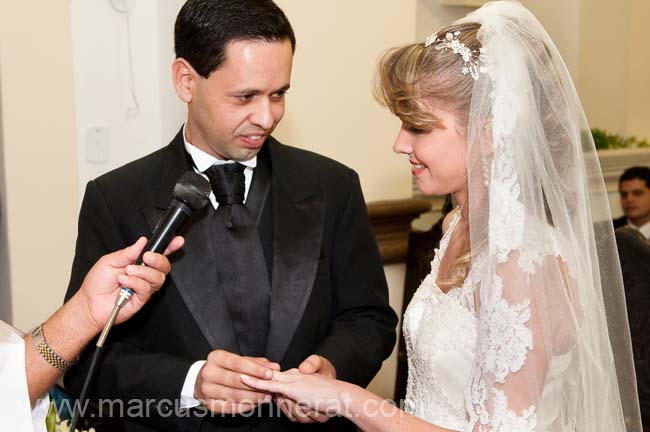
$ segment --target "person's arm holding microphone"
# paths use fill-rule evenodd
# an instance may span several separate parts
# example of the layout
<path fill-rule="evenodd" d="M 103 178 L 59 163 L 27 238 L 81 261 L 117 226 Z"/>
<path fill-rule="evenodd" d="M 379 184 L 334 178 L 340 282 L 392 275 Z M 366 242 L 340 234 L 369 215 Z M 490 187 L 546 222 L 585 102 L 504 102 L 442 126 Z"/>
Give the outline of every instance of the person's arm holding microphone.
<path fill-rule="evenodd" d="M 33 333 L 25 337 L 25 368 L 30 401 L 32 404 L 52 386 L 91 340 L 100 333 L 108 320 L 115 305 L 116 297 L 122 286 L 131 289 L 134 294 L 119 312 L 115 323 L 121 323 L 134 315 L 162 285 L 171 268 L 169 261 L 164 255 L 150 252 L 145 253 L 143 257 L 144 265 L 134 265 L 146 244 L 146 240 L 143 236 L 134 244 L 126 248 L 104 256 L 91 268 L 78 292 Z M 175 237 L 165 251 L 165 255 L 172 253 L 183 246 L 183 237 Z"/>

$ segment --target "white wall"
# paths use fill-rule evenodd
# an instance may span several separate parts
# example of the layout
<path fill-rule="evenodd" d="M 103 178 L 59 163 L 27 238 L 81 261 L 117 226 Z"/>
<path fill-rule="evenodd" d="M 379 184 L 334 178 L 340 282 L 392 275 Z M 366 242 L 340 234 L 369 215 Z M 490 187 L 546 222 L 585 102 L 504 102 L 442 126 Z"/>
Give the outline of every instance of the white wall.
<path fill-rule="evenodd" d="M 469 12 L 476 8 L 470 7 L 454 6 L 442 5 L 439 0 L 417 0 L 416 41 L 422 42 L 430 35 L 436 32 L 441 28 L 458 19 L 462 18 Z"/>
<path fill-rule="evenodd" d="M 375 102 L 370 91 L 375 62 L 381 53 L 388 47 L 413 42 L 415 38 L 415 0 L 354 0 L 329 0 L 325 3 L 300 0 L 277 0 L 292 23 L 297 37 L 297 50 L 295 55 L 291 89 L 288 96 L 286 114 L 275 135 L 288 144 L 313 150 L 347 164 L 359 173 L 366 200 L 373 200 L 404 197 L 410 194 L 410 169 L 406 160 L 401 160 L 391 152 L 392 141 L 398 130 L 398 121 Z"/>
<path fill-rule="evenodd" d="M 68 278 L 75 236 L 77 171 L 74 126 L 74 113 L 69 6 L 66 0 L 54 0 L 46 2 L 4 2 L 0 3 L 0 98 L 5 185 L 3 217 L 7 232 L 6 244 L 0 245 L 11 266 L 9 274 L 2 274 L 3 287 L 8 279 L 12 290 L 11 298 L 14 324 L 24 330 L 36 325 L 45 318 L 61 303 Z"/>
<path fill-rule="evenodd" d="M 165 5 L 165 7 L 158 6 L 158 35 L 159 33 L 158 62 L 160 117 L 159 121 L 160 125 L 160 135 L 165 144 L 170 141 L 175 136 L 179 129 L 181 123 L 185 122 L 187 109 L 185 105 L 180 102 L 173 88 L 171 76 L 171 64 L 175 57 L 173 48 L 174 44 L 174 25 L 176 16 L 185 0 L 167 0 L 163 3 L 158 0 L 151 0 L 160 5 Z"/>
<path fill-rule="evenodd" d="M 579 56 L 581 77 L 578 88 L 590 125 L 623 135 L 635 135 L 641 138 L 650 138 L 650 72 L 650 51 L 647 24 L 650 19 L 650 3 L 646 0 L 627 0 L 614 2 L 606 0 L 583 0 L 581 7 L 580 55 Z"/>
<path fill-rule="evenodd" d="M 581 7 L 584 1 L 592 1 L 590 0 L 522 0 L 522 3 L 532 11 L 551 37 L 560 52 L 575 83 L 577 84 L 580 78 L 579 69 L 580 37 L 580 30 L 582 26 Z"/>
<path fill-rule="evenodd" d="M 580 5 L 582 0 L 520 0 L 524 5 L 532 11 L 551 36 L 562 55 L 572 76 L 576 80 L 578 75 L 579 53 Z M 424 41 L 426 37 L 455 20 L 463 17 L 476 8 L 470 7 L 444 5 L 438 0 L 417 0 L 417 41 Z"/>
<path fill-rule="evenodd" d="M 628 18 L 629 1 L 612 2 L 601 0 L 592 0 L 587 3 L 583 3 L 581 15 L 584 23 L 580 33 L 580 73 L 583 78 L 579 82 L 578 88 L 590 126 L 604 128 L 617 133 L 627 133 L 627 95 L 629 90 L 628 73 L 629 68 L 627 43 L 630 29 Z"/>
<path fill-rule="evenodd" d="M 171 84 L 170 72 L 173 55 L 173 23 L 182 1 L 135 0 L 130 14 L 120 13 L 113 8 L 108 0 L 71 0 L 71 17 L 77 129 L 78 197 L 81 201 L 87 181 L 166 145 L 177 131 L 185 116 L 185 108 L 177 99 Z M 86 160 L 86 143 L 88 130 L 97 126 L 105 127 L 107 131 L 110 158 L 104 163 L 93 163 Z M 131 81 L 131 68 L 129 64 L 129 32 L 131 42 L 133 87 Z M 138 111 L 132 95 L 132 88 L 139 106 Z"/>
<path fill-rule="evenodd" d="M 628 61 L 630 66 L 629 73 L 629 85 L 626 132 L 630 135 L 634 135 L 650 139 L 650 51 L 649 47 L 650 37 L 648 30 L 648 23 L 650 23 L 650 2 L 646 0 L 631 0 L 629 19 L 630 30 L 628 38 Z M 601 59 L 603 54 L 601 50 Z"/>

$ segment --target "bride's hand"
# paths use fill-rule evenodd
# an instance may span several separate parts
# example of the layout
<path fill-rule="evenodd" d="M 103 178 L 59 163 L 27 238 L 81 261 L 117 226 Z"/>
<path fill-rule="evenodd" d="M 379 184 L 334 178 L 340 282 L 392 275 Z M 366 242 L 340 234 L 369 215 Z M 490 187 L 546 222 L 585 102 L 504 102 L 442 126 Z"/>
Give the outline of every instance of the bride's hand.
<path fill-rule="evenodd" d="M 251 387 L 265 392 L 279 394 L 294 401 L 302 410 L 312 410 L 331 415 L 341 414 L 345 402 L 342 397 L 342 391 L 346 383 L 318 374 L 302 374 L 297 368 L 284 372 L 278 372 L 274 371 L 272 380 L 262 380 L 245 375 L 241 376 L 242 382 Z"/>

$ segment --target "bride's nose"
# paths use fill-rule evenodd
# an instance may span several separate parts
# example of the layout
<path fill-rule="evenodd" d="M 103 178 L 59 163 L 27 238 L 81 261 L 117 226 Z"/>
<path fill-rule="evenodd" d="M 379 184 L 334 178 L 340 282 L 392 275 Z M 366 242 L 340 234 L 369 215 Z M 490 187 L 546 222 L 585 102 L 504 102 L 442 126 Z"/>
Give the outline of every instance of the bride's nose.
<path fill-rule="evenodd" d="M 402 129 L 400 129 L 395 139 L 393 146 L 393 152 L 400 154 L 409 154 L 413 152 L 410 136 Z"/>

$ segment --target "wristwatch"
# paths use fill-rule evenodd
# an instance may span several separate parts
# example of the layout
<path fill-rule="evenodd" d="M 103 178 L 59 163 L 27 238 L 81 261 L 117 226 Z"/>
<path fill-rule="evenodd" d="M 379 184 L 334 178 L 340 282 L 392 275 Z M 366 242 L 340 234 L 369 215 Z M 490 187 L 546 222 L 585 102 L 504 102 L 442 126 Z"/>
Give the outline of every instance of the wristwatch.
<path fill-rule="evenodd" d="M 52 350 L 46 341 L 43 332 L 43 324 L 40 324 L 32 333 L 32 338 L 36 349 L 47 362 L 54 367 L 62 372 L 66 372 L 75 362 L 71 362 L 64 359 Z"/>

